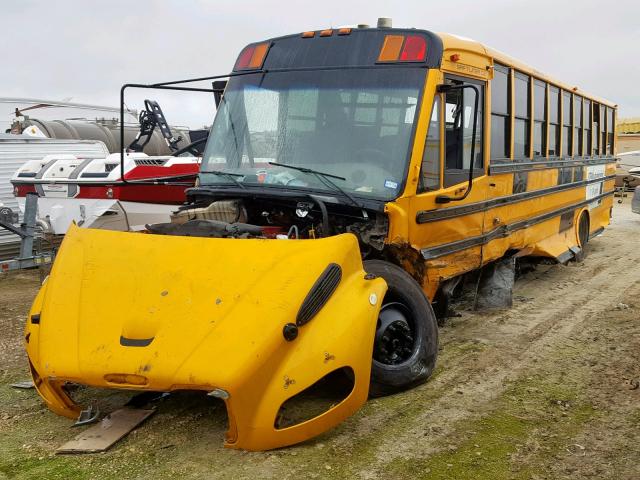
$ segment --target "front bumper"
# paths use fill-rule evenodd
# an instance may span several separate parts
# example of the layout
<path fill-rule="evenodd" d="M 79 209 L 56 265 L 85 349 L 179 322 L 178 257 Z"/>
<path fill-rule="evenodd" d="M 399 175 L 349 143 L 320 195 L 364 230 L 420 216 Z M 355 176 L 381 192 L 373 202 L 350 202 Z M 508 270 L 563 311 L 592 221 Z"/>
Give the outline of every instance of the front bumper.
<path fill-rule="evenodd" d="M 65 239 L 50 276 L 33 303 L 26 329 L 27 347 L 36 389 L 53 412 L 75 419 L 80 410 L 61 386 L 68 381 L 97 387 L 154 391 L 201 390 L 214 393 L 225 401 L 229 418 L 225 446 L 250 450 L 263 450 L 294 444 L 324 432 L 354 413 L 367 400 L 374 334 L 380 305 L 387 288 L 383 279 L 365 280 L 356 239 L 349 234 L 320 240 L 297 241 L 205 239 L 97 231 L 72 227 Z M 353 387 L 348 396 L 316 417 L 282 429 L 276 426 L 279 411 L 286 401 L 340 368 L 353 371 Z M 340 265 L 342 276 L 338 286 L 309 322 L 299 327 L 297 337 L 289 341 L 283 337 L 283 325 L 294 322 L 305 299 L 328 264 Z"/>

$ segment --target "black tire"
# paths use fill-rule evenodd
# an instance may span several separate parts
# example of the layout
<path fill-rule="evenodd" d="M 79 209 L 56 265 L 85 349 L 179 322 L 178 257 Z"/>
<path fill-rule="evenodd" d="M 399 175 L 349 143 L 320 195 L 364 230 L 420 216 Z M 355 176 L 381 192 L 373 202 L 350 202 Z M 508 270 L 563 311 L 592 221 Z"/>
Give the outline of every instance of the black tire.
<path fill-rule="evenodd" d="M 379 260 L 369 260 L 364 262 L 364 268 L 367 272 L 382 278 L 387 282 L 388 290 L 383 300 L 380 315 L 377 323 L 371 373 L 370 396 L 375 397 L 392 394 L 413 387 L 426 381 L 434 371 L 438 349 L 438 330 L 436 317 L 430 303 L 418 283 L 403 269 L 391 263 Z"/>
<path fill-rule="evenodd" d="M 589 240 L 590 230 L 590 221 L 588 213 L 584 210 L 580 215 L 578 222 L 578 239 L 581 245 L 579 245 L 583 252 L 583 254 L 586 254 L 586 247 Z"/>

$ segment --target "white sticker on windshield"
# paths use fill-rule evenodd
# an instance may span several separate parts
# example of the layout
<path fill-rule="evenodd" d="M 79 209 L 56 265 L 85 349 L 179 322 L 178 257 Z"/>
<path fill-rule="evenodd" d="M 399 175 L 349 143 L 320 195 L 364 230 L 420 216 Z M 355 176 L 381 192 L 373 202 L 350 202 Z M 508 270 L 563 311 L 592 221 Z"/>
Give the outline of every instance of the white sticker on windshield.
<path fill-rule="evenodd" d="M 390 189 L 395 189 L 398 187 L 398 183 L 394 181 L 387 179 L 384 183 L 384 187 Z"/>

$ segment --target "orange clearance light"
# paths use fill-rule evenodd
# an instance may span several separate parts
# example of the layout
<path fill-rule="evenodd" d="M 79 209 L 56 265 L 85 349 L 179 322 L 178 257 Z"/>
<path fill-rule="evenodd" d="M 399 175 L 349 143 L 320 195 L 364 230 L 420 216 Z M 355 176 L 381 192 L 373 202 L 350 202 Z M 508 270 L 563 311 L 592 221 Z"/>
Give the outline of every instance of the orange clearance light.
<path fill-rule="evenodd" d="M 325 29 L 327 30 L 323 30 L 320 32 L 320 36 L 323 37 L 331 36 L 333 32 L 333 30 L 331 29 Z"/>
<path fill-rule="evenodd" d="M 397 61 L 400 55 L 400 53 L 404 40 L 404 36 L 400 35 L 386 35 L 378 59 L 379 62 L 390 62 Z"/>
<path fill-rule="evenodd" d="M 311 38 L 315 36 L 315 31 L 305 31 L 307 32 L 303 32 L 301 36 L 303 37 L 301 38 Z"/>
<path fill-rule="evenodd" d="M 338 35 L 349 35 L 351 32 L 351 28 L 340 28 L 338 31 Z"/>
<path fill-rule="evenodd" d="M 450 61 L 454 62 L 458 62 L 460 59 L 460 55 L 456 53 L 457 54 L 452 54 L 450 57 Z"/>
<path fill-rule="evenodd" d="M 241 53 L 237 61 L 234 70 L 258 69 L 262 67 L 265 57 L 269 47 L 269 43 L 261 43 L 247 46 Z"/>
<path fill-rule="evenodd" d="M 426 56 L 426 41 L 423 36 L 415 35 L 410 35 L 406 37 L 400 58 L 401 61 L 424 61 Z"/>

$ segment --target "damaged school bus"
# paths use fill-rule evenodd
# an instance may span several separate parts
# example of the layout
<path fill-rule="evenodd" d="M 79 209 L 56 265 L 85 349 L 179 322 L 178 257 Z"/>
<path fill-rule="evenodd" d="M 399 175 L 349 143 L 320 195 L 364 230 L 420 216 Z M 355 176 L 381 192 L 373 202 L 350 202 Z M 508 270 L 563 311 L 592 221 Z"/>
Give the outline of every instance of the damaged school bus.
<path fill-rule="evenodd" d="M 161 391 L 202 390 L 225 401 L 229 419 L 226 446 L 253 450 L 268 449 L 300 442 L 335 426 L 365 403 L 367 396 L 393 393 L 424 382 L 435 369 L 438 336 L 435 309 L 442 309 L 455 282 L 463 275 L 506 256 L 518 254 L 568 261 L 609 223 L 613 195 L 615 105 L 551 79 L 524 64 L 468 39 L 416 29 L 344 28 L 291 35 L 249 45 L 240 54 L 226 85 L 204 154 L 198 186 L 188 190 L 188 201 L 167 224 L 148 226 L 149 234 L 70 229 L 50 274 L 34 302 L 26 328 L 26 346 L 36 387 L 52 411 L 75 419 L 80 410 L 65 388 L 65 381 L 106 388 Z M 325 378 L 341 373 L 350 385 L 340 402 L 299 423 L 282 422 L 287 402 Z"/>

